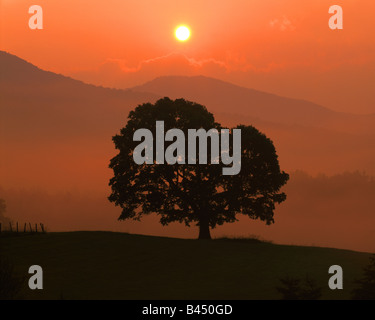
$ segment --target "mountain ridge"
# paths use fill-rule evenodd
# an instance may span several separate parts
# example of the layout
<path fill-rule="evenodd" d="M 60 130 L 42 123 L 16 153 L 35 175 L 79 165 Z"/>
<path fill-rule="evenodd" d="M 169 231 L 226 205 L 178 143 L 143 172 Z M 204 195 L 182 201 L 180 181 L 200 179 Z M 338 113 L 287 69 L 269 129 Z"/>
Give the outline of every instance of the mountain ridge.
<path fill-rule="evenodd" d="M 253 117 L 268 121 L 288 124 L 301 124 L 311 126 L 332 128 L 339 129 L 344 127 L 348 129 L 348 122 L 353 122 L 355 129 L 361 132 L 371 132 L 372 126 L 375 120 L 375 114 L 362 115 L 358 114 L 339 112 L 306 100 L 284 97 L 278 95 L 236 85 L 220 80 L 203 76 L 171 76 L 167 77 L 160 77 L 150 81 L 140 86 L 133 87 L 132 90 L 143 92 L 149 92 L 163 96 L 168 96 L 171 98 L 178 98 L 183 97 L 189 100 L 194 100 L 217 112 L 227 113 L 229 109 L 231 113 L 235 113 Z"/>
<path fill-rule="evenodd" d="M 321 172 L 330 174 L 350 170 L 364 170 L 371 174 L 375 174 L 374 135 L 375 120 L 369 116 L 344 115 L 310 103 L 281 97 L 234 85 L 221 80 L 204 77 L 161 77 L 141 87 L 134 87 L 127 90 L 107 88 L 92 85 L 67 77 L 43 70 L 16 56 L 4 52 L 0 54 L 1 73 L 0 84 L 1 144 L 5 154 L 3 165 L 0 171 L 6 186 L 17 186 L 17 179 L 23 179 L 25 185 L 34 185 L 36 181 L 49 185 L 52 177 L 63 186 L 71 183 L 90 188 L 100 183 L 102 187 L 106 185 L 109 173 L 108 162 L 115 150 L 111 138 L 126 124 L 128 115 L 137 105 L 149 102 L 153 103 L 164 96 L 172 98 L 183 98 L 205 105 L 209 111 L 215 115 L 216 120 L 225 126 L 235 126 L 239 124 L 252 125 L 264 133 L 273 141 L 278 152 L 281 166 L 287 171 L 299 169 L 314 174 Z M 143 92 L 149 84 L 162 83 L 156 88 Z M 82 168 L 82 160 L 94 167 Z M 24 166 L 26 175 L 19 171 L 19 166 Z M 95 167 L 95 173 L 90 172 Z M 47 163 L 46 158 L 52 160 Z"/>
<path fill-rule="evenodd" d="M 302 102 L 306 102 L 310 103 L 323 110 L 336 113 L 347 113 L 345 112 L 341 112 L 333 110 L 329 108 L 310 101 L 305 99 L 301 99 L 290 97 L 284 96 L 270 92 L 255 89 L 235 84 L 230 82 L 215 78 L 202 75 L 191 76 L 173 75 L 166 76 L 160 76 L 146 82 L 140 85 L 129 88 L 136 90 L 141 90 L 161 81 L 168 80 L 174 81 L 182 79 L 195 80 L 195 79 L 215 82 L 219 84 L 224 84 L 231 87 L 243 90 L 246 90 L 250 92 L 259 94 L 268 95 L 272 96 L 276 98 L 289 99 Z M 348 113 L 348 114 L 356 115 L 352 113 Z"/>
<path fill-rule="evenodd" d="M 208 89 L 202 84 L 208 84 L 212 87 L 213 86 L 225 87 L 236 92 L 244 92 L 268 99 L 296 103 L 312 108 L 319 112 L 323 112 L 330 115 L 361 117 L 375 117 L 375 113 L 363 114 L 340 112 L 310 101 L 305 99 L 299 99 L 287 97 L 272 93 L 258 90 L 242 86 L 218 79 L 201 75 L 195 76 L 177 76 L 173 75 L 157 77 L 140 85 L 122 89 L 101 86 L 88 83 L 62 74 L 49 71 L 39 68 L 28 61 L 8 52 L 0 50 L 0 61 L 1 69 L 0 80 L 3 86 L 5 81 L 9 84 L 9 82 L 16 82 L 19 84 L 30 84 L 30 79 L 26 76 L 32 73 L 34 82 L 50 81 L 63 82 L 69 82 L 73 84 L 94 88 L 101 90 L 110 90 L 113 92 L 140 92 L 158 97 L 166 96 L 166 94 L 160 91 L 166 86 L 171 84 L 186 89 L 186 85 L 198 81 L 198 87 Z M 168 95 L 169 96 L 177 96 L 175 91 Z M 200 100 L 194 102 L 202 103 Z M 184 97 L 180 93 L 179 97 Z M 41 77 L 35 76 L 39 74 Z"/>

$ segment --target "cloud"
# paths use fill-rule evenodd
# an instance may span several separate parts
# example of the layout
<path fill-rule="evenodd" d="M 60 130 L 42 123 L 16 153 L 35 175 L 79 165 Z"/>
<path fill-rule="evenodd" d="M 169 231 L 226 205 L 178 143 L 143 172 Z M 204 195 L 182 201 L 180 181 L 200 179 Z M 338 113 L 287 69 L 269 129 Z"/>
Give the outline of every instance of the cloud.
<path fill-rule="evenodd" d="M 282 31 L 291 31 L 295 30 L 295 27 L 289 19 L 284 15 L 281 19 L 276 18 L 276 19 L 271 20 L 269 23 L 271 27 L 272 28 L 276 28 Z"/>
<path fill-rule="evenodd" d="M 228 66 L 224 62 L 216 60 L 212 58 L 208 59 L 197 60 L 193 58 L 190 58 L 185 55 L 177 53 L 169 53 L 169 54 L 162 56 L 144 60 L 139 63 L 136 67 L 128 67 L 125 60 L 119 59 L 115 59 L 109 58 L 100 65 L 99 69 L 111 69 L 116 68 L 120 70 L 124 73 L 136 73 L 148 71 L 159 71 L 164 72 L 172 70 L 176 72 L 176 66 L 179 69 L 189 69 L 191 73 L 195 70 L 210 69 L 219 69 L 224 71 L 228 71 Z"/>
<path fill-rule="evenodd" d="M 212 58 L 202 59 L 198 59 L 192 58 L 180 53 L 173 52 L 166 55 L 152 58 L 141 61 L 135 66 L 130 66 L 125 59 L 108 58 L 104 61 L 95 69 L 76 72 L 70 75 L 74 78 L 90 83 L 118 88 L 126 88 L 141 84 L 145 82 L 161 76 L 178 75 L 190 76 L 201 75 L 219 78 L 224 78 L 229 74 L 235 72 L 267 73 L 277 69 L 283 68 L 285 66 L 272 62 L 262 66 L 256 66 L 248 62 L 245 57 L 240 58 L 228 54 L 227 58 L 223 61 Z"/>
<path fill-rule="evenodd" d="M 143 83 L 157 77 L 169 75 L 185 75 L 189 76 L 200 75 L 214 76 L 219 75 L 226 74 L 231 71 L 227 63 L 211 58 L 198 60 L 179 53 L 169 53 L 169 54 L 141 61 L 137 66 L 129 66 L 125 60 L 121 59 L 108 58 L 94 70 L 89 70 L 73 73 L 72 76 L 86 82 L 91 83 L 120 88 L 130 87 L 139 84 Z"/>

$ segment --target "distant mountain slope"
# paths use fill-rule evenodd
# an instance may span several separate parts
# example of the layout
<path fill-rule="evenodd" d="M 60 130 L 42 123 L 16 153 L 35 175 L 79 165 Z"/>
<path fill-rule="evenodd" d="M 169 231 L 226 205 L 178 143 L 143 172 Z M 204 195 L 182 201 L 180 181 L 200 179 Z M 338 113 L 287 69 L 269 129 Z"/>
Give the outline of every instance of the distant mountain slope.
<path fill-rule="evenodd" d="M 276 145 L 282 166 L 288 170 L 301 169 L 313 173 L 323 172 L 332 173 L 337 173 L 347 170 L 363 170 L 375 175 L 375 114 L 359 115 L 337 112 L 307 101 L 288 98 L 237 86 L 220 80 L 199 76 L 190 77 L 178 76 L 171 76 L 158 78 L 132 89 L 141 92 L 151 92 L 155 94 L 177 98 L 181 97 L 201 103 L 214 113 L 217 120 L 225 125 L 232 126 L 240 123 L 254 125 L 269 136 Z"/>
<path fill-rule="evenodd" d="M 347 131 L 367 133 L 374 132 L 373 127 L 375 124 L 375 115 L 358 115 L 335 112 L 329 109 L 308 101 L 293 99 L 238 86 L 219 80 L 202 76 L 185 77 L 183 76 L 170 76 L 157 78 L 140 86 L 134 87 L 134 90 L 142 92 L 150 92 L 162 96 L 168 96 L 172 98 L 176 98 L 183 97 L 190 100 L 198 101 L 209 109 L 216 112 L 234 115 L 244 115 L 259 120 L 281 124 L 320 127 Z"/>
<path fill-rule="evenodd" d="M 338 113 L 306 101 L 291 99 L 236 86 L 222 81 L 203 77 L 166 77 L 158 78 L 141 86 L 126 90 L 120 90 L 93 86 L 52 72 L 44 71 L 17 57 L 5 52 L 0 52 L 0 145 L 3 156 L 0 168 L 1 186 L 6 187 L 32 186 L 37 185 L 63 189 L 75 187 L 106 190 L 111 173 L 108 167 L 109 160 L 116 152 L 110 138 L 125 125 L 129 111 L 141 103 L 155 101 L 161 97 L 183 98 L 204 104 L 223 125 L 251 124 L 257 127 L 274 141 L 282 168 L 288 171 L 299 169 L 312 173 L 337 173 L 347 170 L 363 170 L 375 175 L 375 122 L 372 116 L 360 116 Z"/>
<path fill-rule="evenodd" d="M 150 93 L 142 93 L 129 90 L 121 90 L 99 87 L 78 81 L 65 76 L 42 70 L 15 56 L 4 52 L 0 52 L 0 65 L 1 75 L 0 79 L 1 109 L 1 117 L 6 120 L 2 124 L 5 135 L 9 133 L 8 139 L 13 139 L 19 135 L 25 138 L 23 131 L 27 131 L 30 138 L 47 139 L 52 137 L 64 139 L 78 135 L 109 137 L 113 134 L 125 123 L 129 111 L 140 103 L 157 100 L 158 96 Z"/>
<path fill-rule="evenodd" d="M 8 53 L 0 52 L 0 146 L 1 150 L 0 185 L 17 188 L 39 186 L 53 190 L 77 188 L 102 190 L 107 189 L 109 175 L 108 162 L 115 151 L 111 138 L 125 125 L 129 111 L 141 103 L 158 100 L 159 96 L 149 93 L 142 93 L 129 90 L 118 90 L 94 86 L 52 72 L 44 71 L 21 59 Z"/>
<path fill-rule="evenodd" d="M 76 84 L 82 84 L 82 82 L 77 80 L 72 79 L 68 77 L 51 72 L 42 70 L 28 62 L 16 56 L 6 52 L 0 50 L 0 57 L 1 71 L 0 78 L 1 82 L 13 83 L 18 85 L 22 84 L 31 85 L 30 81 L 34 84 L 39 83 L 44 83 L 52 81 L 65 81 L 65 83 L 73 82 Z"/>
<path fill-rule="evenodd" d="M 312 103 L 305 101 L 286 98 L 271 94 L 241 87 L 219 80 L 202 76 L 187 77 L 179 76 L 173 76 L 169 77 L 161 77 L 134 88 L 133 89 L 138 91 L 151 92 L 160 95 L 166 95 L 174 98 L 183 97 L 198 101 L 205 105 L 215 106 L 215 111 L 218 112 L 244 114 L 270 121 L 290 123 L 316 124 L 316 121 L 324 121 L 328 117 L 332 117 L 335 113 L 328 109 Z"/>

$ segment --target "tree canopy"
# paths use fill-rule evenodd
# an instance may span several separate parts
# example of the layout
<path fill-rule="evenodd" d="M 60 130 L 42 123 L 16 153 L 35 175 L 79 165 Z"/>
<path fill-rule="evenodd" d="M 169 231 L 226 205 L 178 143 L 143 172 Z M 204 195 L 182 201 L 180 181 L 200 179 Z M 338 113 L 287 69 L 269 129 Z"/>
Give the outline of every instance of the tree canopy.
<path fill-rule="evenodd" d="M 187 137 L 188 129 L 215 129 L 219 131 L 224 128 L 216 122 L 213 115 L 202 105 L 182 99 L 172 100 L 164 97 L 154 104 L 148 103 L 142 104 L 129 113 L 128 122 L 112 140 L 119 151 L 117 155 L 111 159 L 109 167 L 113 169 L 114 175 L 109 181 L 112 191 L 108 199 L 123 209 L 119 220 L 130 219 L 138 220 L 144 215 L 157 213 L 163 226 L 175 221 L 184 223 L 188 226 L 193 223 L 199 226 L 199 239 L 210 239 L 210 229 L 227 222 L 237 221 L 237 214 L 244 214 L 253 219 L 259 219 L 269 224 L 273 223 L 275 204 L 285 200 L 287 195 L 279 190 L 288 181 L 289 175 L 280 170 L 277 154 L 272 141 L 254 127 L 241 125 L 236 128 L 241 130 L 241 171 L 235 175 L 222 175 L 223 164 L 199 164 L 199 151 L 198 143 L 196 152 L 197 164 L 156 164 L 156 148 L 152 148 L 155 155 L 153 164 L 135 164 L 133 157 L 133 151 L 139 142 L 132 140 L 136 129 L 147 128 L 156 136 L 156 121 L 164 121 L 165 131 L 175 128 L 181 129 Z M 165 147 L 172 144 L 172 141 L 165 141 Z M 208 139 L 208 151 L 212 142 Z M 229 151 L 233 152 L 233 144 Z"/>

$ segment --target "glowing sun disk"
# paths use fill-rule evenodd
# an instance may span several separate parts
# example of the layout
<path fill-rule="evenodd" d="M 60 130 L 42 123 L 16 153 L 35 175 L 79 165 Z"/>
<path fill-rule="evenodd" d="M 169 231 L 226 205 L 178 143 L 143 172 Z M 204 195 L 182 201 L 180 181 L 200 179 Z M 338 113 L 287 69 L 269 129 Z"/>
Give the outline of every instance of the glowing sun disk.
<path fill-rule="evenodd" d="M 180 41 L 186 41 L 190 36 L 190 30 L 185 26 L 180 26 L 176 29 L 175 34 L 176 38 Z"/>

